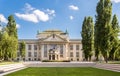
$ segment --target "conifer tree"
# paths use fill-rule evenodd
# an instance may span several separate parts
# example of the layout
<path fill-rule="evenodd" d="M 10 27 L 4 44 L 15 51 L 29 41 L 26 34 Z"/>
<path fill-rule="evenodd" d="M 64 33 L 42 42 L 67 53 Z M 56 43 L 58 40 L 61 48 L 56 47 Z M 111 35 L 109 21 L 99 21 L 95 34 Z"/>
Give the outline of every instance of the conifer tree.
<path fill-rule="evenodd" d="M 82 42 L 83 50 L 85 58 L 87 61 L 90 60 L 91 60 L 91 56 L 93 55 L 94 45 L 94 26 L 92 17 L 85 17 L 83 22 L 82 29 Z"/>
<path fill-rule="evenodd" d="M 96 53 L 101 53 L 107 63 L 109 55 L 109 54 L 111 50 L 112 47 L 111 44 L 110 40 L 112 31 L 111 27 L 111 23 L 112 9 L 112 4 L 110 0 L 100 0 L 97 5 L 96 9 L 97 15 L 96 16 L 95 31 L 95 44 L 96 46 L 95 47 Z"/>
<path fill-rule="evenodd" d="M 111 23 L 112 25 L 112 33 L 111 37 L 112 49 L 110 53 L 110 59 L 112 60 L 118 57 L 116 56 L 118 55 L 116 55 L 119 50 L 118 51 L 119 47 L 119 40 L 118 36 L 119 32 L 120 29 L 118 20 L 116 15 L 114 15 Z"/>

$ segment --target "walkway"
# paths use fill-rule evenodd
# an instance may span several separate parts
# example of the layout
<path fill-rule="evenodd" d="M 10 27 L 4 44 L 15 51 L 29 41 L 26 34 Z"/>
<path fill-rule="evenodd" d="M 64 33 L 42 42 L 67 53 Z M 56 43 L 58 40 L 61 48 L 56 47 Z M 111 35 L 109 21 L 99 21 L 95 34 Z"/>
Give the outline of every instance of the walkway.
<path fill-rule="evenodd" d="M 20 70 L 26 67 L 21 63 L 15 63 L 17 64 L 12 64 L 4 65 L 0 65 L 0 76 L 6 75 L 6 74 Z"/>
<path fill-rule="evenodd" d="M 101 69 L 109 70 L 113 71 L 120 72 L 120 64 L 106 64 L 98 63 L 94 66 L 93 67 Z"/>

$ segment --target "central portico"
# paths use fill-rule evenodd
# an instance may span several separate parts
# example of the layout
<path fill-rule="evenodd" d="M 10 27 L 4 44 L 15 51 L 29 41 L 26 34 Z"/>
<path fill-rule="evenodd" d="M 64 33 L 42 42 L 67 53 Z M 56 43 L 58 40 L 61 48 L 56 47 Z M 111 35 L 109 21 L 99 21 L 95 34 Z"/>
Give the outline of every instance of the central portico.
<path fill-rule="evenodd" d="M 48 30 L 41 33 L 38 33 L 37 37 L 39 40 L 39 42 L 41 46 L 41 50 L 44 50 L 40 52 L 42 53 L 41 54 L 42 60 L 68 60 L 68 54 L 67 56 L 68 51 L 67 47 L 68 49 L 68 41 L 69 43 L 68 37 L 68 33 L 67 32 L 65 33 L 61 32 L 63 31 L 55 30 Z M 42 39 L 41 37 L 42 35 Z"/>

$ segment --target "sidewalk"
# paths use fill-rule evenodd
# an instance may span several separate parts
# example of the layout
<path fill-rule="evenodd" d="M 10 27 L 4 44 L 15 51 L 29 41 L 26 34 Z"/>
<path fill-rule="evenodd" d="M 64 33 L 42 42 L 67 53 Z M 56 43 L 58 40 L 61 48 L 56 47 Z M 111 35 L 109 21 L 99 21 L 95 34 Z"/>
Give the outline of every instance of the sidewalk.
<path fill-rule="evenodd" d="M 21 63 L 18 63 L 14 64 L 2 65 L 0 67 L 0 76 L 2 76 L 9 73 L 20 70 L 26 68 L 24 67 L 26 66 Z"/>
<path fill-rule="evenodd" d="M 99 63 L 94 66 L 93 67 L 101 69 L 109 70 L 117 72 L 120 72 L 120 64 L 105 64 Z"/>

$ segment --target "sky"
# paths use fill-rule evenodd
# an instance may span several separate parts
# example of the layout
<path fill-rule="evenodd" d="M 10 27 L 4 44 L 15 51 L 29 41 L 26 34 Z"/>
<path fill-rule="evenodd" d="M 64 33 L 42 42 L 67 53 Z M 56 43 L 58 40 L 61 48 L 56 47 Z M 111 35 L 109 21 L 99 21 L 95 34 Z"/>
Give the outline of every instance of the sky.
<path fill-rule="evenodd" d="M 7 19 L 9 15 L 13 15 L 15 19 L 17 25 L 18 33 L 18 38 L 21 39 L 36 39 L 36 36 L 38 29 L 40 32 L 51 29 L 56 29 L 61 30 L 64 32 L 67 30 L 69 33 L 69 37 L 72 39 L 81 39 L 81 31 L 83 20 L 85 16 L 92 16 L 95 23 L 96 7 L 99 0 L 0 0 L 0 19 L 2 26 L 5 26 L 7 23 Z M 112 13 L 117 15 L 119 21 L 120 23 L 120 0 L 111 0 L 113 4 L 113 9 Z"/>

